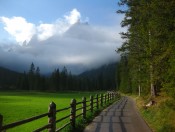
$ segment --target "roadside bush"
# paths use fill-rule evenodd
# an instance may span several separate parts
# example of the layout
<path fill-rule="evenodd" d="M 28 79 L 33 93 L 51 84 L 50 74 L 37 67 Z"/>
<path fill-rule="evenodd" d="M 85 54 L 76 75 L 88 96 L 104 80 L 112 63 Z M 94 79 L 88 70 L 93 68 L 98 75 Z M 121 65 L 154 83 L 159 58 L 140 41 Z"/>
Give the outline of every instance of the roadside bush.
<path fill-rule="evenodd" d="M 175 129 L 171 124 L 165 124 L 157 131 L 160 132 L 173 132 Z"/>

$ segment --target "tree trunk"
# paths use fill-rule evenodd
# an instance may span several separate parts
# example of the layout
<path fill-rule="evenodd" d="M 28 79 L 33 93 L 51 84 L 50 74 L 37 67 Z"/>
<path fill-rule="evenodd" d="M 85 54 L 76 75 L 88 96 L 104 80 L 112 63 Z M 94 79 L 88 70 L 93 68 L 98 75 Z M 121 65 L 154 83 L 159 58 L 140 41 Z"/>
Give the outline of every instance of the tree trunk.
<path fill-rule="evenodd" d="M 154 86 L 153 73 L 153 66 L 151 62 L 150 67 L 150 79 L 151 93 L 151 97 L 155 97 L 156 95 Z"/>
<path fill-rule="evenodd" d="M 141 81 L 140 73 L 141 69 L 140 71 L 140 64 L 139 67 L 139 82 L 138 86 L 139 92 L 139 97 L 141 94 L 141 83 L 140 85 Z"/>
<path fill-rule="evenodd" d="M 154 86 L 154 82 L 153 71 L 153 58 L 152 54 L 151 41 L 151 33 L 149 30 L 149 36 L 148 40 L 149 38 L 150 50 L 150 84 L 151 90 L 150 88 L 151 93 L 151 97 L 155 97 L 156 95 Z"/>
<path fill-rule="evenodd" d="M 138 87 L 139 89 L 139 97 L 141 94 L 141 88 L 140 83 Z"/>

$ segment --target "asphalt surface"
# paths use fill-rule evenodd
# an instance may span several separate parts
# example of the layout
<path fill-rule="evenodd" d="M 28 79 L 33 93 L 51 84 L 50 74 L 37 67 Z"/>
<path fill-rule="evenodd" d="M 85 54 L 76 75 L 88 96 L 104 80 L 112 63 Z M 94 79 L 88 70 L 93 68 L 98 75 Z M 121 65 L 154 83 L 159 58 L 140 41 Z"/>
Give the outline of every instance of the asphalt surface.
<path fill-rule="evenodd" d="M 134 100 L 128 97 L 122 97 L 119 102 L 117 102 L 107 108 L 100 113 L 100 115 L 95 118 L 92 123 L 85 128 L 84 132 L 152 132 L 151 130 L 139 114 L 135 104 Z"/>

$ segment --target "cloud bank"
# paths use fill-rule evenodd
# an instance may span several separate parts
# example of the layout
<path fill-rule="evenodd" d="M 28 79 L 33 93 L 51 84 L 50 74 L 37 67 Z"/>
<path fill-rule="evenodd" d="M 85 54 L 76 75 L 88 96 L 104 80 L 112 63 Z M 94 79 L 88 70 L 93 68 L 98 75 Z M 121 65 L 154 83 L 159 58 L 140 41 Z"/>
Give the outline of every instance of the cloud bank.
<path fill-rule="evenodd" d="M 31 40 L 34 35 L 37 35 L 37 38 L 40 40 L 45 40 L 51 37 L 56 34 L 61 34 L 68 30 L 70 26 L 78 22 L 78 20 L 79 22 L 81 17 L 80 12 L 77 11 L 77 9 L 73 9 L 73 10 L 62 18 L 57 20 L 51 24 L 46 23 L 42 23 L 42 22 L 38 25 L 32 24 L 34 23 L 27 22 L 25 18 L 21 17 L 17 17 L 15 16 L 11 18 L 5 17 L 0 17 L 1 22 L 5 24 L 4 30 L 6 30 L 18 43 L 18 44 L 22 45 L 25 40 L 27 43 Z"/>
<path fill-rule="evenodd" d="M 44 23 L 42 22 L 38 25 L 28 22 L 25 18 L 21 17 L 14 17 L 10 18 L 4 17 L 0 17 L 0 21 L 4 23 L 4 29 L 17 41 L 13 44 L 9 43 L 0 43 L 0 65 L 6 67 L 20 71 L 27 70 L 32 62 L 41 69 L 41 72 L 46 73 L 53 71 L 54 68 L 60 68 L 65 66 L 74 73 L 79 73 L 85 70 L 97 67 L 104 64 L 116 61 L 118 58 L 117 54 L 115 53 L 115 49 L 121 45 L 121 40 L 116 29 L 113 27 L 101 27 L 89 25 L 86 21 L 82 20 L 80 12 L 76 9 L 74 9 L 62 17 L 58 19 L 52 23 Z"/>

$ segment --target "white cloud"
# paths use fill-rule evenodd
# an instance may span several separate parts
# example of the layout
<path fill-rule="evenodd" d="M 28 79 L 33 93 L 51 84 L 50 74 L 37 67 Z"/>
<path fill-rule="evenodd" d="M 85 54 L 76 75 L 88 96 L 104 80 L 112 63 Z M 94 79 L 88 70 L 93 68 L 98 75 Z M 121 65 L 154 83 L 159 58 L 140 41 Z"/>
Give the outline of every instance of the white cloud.
<path fill-rule="evenodd" d="M 70 25 L 71 23 L 71 25 L 76 23 L 80 20 L 81 16 L 80 12 L 76 9 L 74 9 L 69 13 L 71 14 L 67 15 L 64 16 L 66 20 L 67 20 Z"/>
<path fill-rule="evenodd" d="M 61 18 L 56 21 L 57 22 L 49 23 L 44 23 L 44 25 L 41 21 L 39 25 L 36 25 L 26 21 L 26 19 L 22 17 L 14 17 L 10 18 L 4 17 L 0 17 L 0 19 L 5 25 L 4 29 L 11 35 L 12 35 L 19 44 L 22 45 L 25 40 L 28 43 L 34 35 L 37 36 L 38 39 L 42 41 L 47 39 L 51 37 L 56 34 L 62 34 L 70 28 L 71 26 L 72 25 L 76 23 L 81 20 L 81 15 L 79 11 L 76 9 L 74 9 L 66 15 L 64 15 L 64 18 Z"/>
<path fill-rule="evenodd" d="M 40 25 L 36 27 L 37 29 L 37 36 L 39 40 L 45 40 L 55 35 L 56 34 L 62 35 L 65 32 L 74 24 L 80 21 L 81 17 L 81 15 L 80 13 L 77 9 L 73 9 L 72 11 L 67 14 L 69 15 L 64 15 L 64 18 L 61 18 L 50 24 L 44 23 L 46 24 L 40 23 Z"/>
<path fill-rule="evenodd" d="M 38 35 L 38 39 L 41 40 L 45 40 L 52 36 L 53 36 L 54 32 L 55 33 L 54 29 L 54 25 L 52 24 L 41 24 L 37 27 Z"/>
<path fill-rule="evenodd" d="M 11 35 L 16 39 L 16 41 L 20 43 L 21 44 L 26 40 L 28 42 L 29 42 L 33 35 L 36 31 L 35 30 L 35 25 L 26 21 L 25 18 L 21 17 L 14 17 L 10 18 L 4 17 L 0 17 L 0 19 L 5 25 L 4 29 Z"/>

